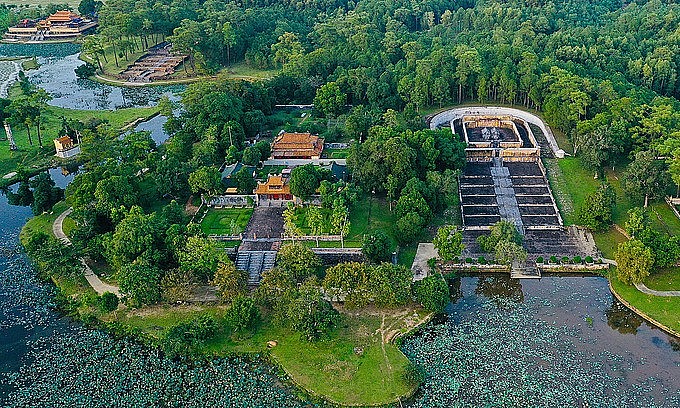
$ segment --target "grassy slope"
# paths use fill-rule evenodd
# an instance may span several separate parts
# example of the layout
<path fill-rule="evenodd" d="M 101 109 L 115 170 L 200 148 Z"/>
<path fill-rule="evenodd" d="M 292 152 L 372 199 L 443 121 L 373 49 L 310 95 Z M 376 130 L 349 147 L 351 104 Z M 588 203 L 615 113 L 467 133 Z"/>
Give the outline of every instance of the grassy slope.
<path fill-rule="evenodd" d="M 373 313 L 357 315 L 342 314 L 342 323 L 328 337 L 316 342 L 308 342 L 295 333 L 267 322 L 263 322 L 251 332 L 234 335 L 221 334 L 206 344 L 202 350 L 205 354 L 222 356 L 234 353 L 263 353 L 267 351 L 267 341 L 276 340 L 278 345 L 270 350 L 272 356 L 286 371 L 296 383 L 313 393 L 344 404 L 357 404 L 368 405 L 389 403 L 412 392 L 413 388 L 402 379 L 408 361 L 395 344 L 389 343 L 383 345 L 381 336 L 376 330 L 394 324 L 391 328 L 400 331 L 405 330 L 402 316 L 392 316 L 387 311 L 384 326 L 382 316 Z M 157 306 L 138 310 L 118 311 L 116 316 L 119 321 L 134 326 L 155 337 L 161 338 L 169 327 L 207 312 L 218 318 L 224 317 L 224 306 L 183 306 L 179 307 Z M 355 353 L 355 346 L 364 350 L 361 355 Z"/>

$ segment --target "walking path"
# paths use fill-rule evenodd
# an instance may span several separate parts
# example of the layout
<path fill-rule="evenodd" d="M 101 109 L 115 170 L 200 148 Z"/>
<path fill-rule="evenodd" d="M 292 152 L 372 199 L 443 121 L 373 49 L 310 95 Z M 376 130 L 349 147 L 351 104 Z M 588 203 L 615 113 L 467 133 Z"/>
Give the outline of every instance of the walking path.
<path fill-rule="evenodd" d="M 634 284 L 639 291 L 649 295 L 655 296 L 670 297 L 680 297 L 680 291 L 661 291 L 655 290 L 648 288 L 644 283 L 640 282 Z M 603 261 L 611 265 L 617 266 L 616 260 L 607 259 L 603 259 Z"/>
<path fill-rule="evenodd" d="M 110 292 L 120 296 L 120 292 L 118 287 L 104 283 L 100 279 L 86 263 L 81 257 L 80 261 L 84 269 L 84 276 L 92 288 L 100 295 L 106 292 Z M 70 240 L 63 231 L 63 222 L 66 217 L 72 213 L 72 208 L 69 208 L 56 218 L 53 225 L 53 234 L 66 245 L 72 245 Z"/>

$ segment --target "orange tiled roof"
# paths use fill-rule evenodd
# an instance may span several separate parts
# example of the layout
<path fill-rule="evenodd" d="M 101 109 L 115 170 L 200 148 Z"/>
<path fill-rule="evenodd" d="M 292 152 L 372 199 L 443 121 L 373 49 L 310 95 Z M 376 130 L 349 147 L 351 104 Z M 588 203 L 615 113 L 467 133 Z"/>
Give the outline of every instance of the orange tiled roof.
<path fill-rule="evenodd" d="M 284 133 L 277 136 L 272 143 L 272 157 L 306 157 L 319 156 L 323 150 L 323 139 L 309 133 Z"/>
<path fill-rule="evenodd" d="M 73 19 L 80 17 L 80 16 L 76 14 L 66 10 L 59 10 L 53 14 L 48 17 L 47 16 L 47 21 L 52 22 L 68 22 L 72 20 Z"/>
<path fill-rule="evenodd" d="M 290 188 L 286 180 L 280 175 L 269 175 L 266 183 L 260 183 L 259 182 L 254 194 L 290 194 Z"/>

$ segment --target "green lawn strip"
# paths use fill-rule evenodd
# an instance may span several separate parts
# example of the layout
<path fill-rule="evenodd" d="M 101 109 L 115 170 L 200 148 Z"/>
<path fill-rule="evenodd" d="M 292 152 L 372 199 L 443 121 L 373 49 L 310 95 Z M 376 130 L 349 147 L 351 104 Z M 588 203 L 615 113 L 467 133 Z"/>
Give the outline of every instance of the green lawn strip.
<path fill-rule="evenodd" d="M 364 195 L 358 199 L 350 209 L 350 230 L 347 239 L 353 241 L 363 241 L 363 236 L 378 230 L 382 230 L 389 236 L 393 243 L 393 247 L 396 246 L 396 238 L 394 234 L 394 224 L 396 221 L 396 217 L 394 213 L 389 211 L 389 206 L 385 199 L 381 198 L 376 198 L 369 195 Z"/>
<path fill-rule="evenodd" d="M 657 228 L 670 234 L 671 235 L 680 235 L 680 220 L 665 201 L 661 201 L 649 205 L 652 211 L 651 217 L 653 221 L 657 223 Z"/>
<path fill-rule="evenodd" d="M 576 216 L 577 211 L 581 208 L 587 196 L 596 190 L 601 181 L 593 178 L 595 174 L 584 169 L 579 158 L 573 157 L 566 157 L 563 159 L 559 159 L 558 164 L 562 176 L 563 183 L 556 183 L 554 193 L 561 196 L 562 192 L 566 192 L 572 200 L 574 209 L 573 213 L 564 212 L 564 222 L 568 225 L 577 223 Z"/>
<path fill-rule="evenodd" d="M 121 323 L 140 329 L 145 333 L 159 339 L 164 337 L 167 330 L 171 327 L 178 324 L 192 319 L 207 312 L 217 318 L 223 318 L 226 308 L 225 306 L 173 306 L 165 304 L 156 306 L 139 309 L 128 309 L 124 311 L 118 311 L 113 318 Z"/>
<path fill-rule="evenodd" d="M 311 235 L 311 229 L 308 222 L 308 214 L 311 207 L 297 207 L 295 210 L 294 222 L 297 227 L 301 230 L 304 235 Z M 331 232 L 332 226 L 331 222 L 332 210 L 328 208 L 318 207 L 314 207 L 321 211 L 324 221 L 323 234 L 330 234 Z"/>
<path fill-rule="evenodd" d="M 666 268 L 659 270 L 653 271 L 650 275 L 644 282 L 646 286 L 653 290 L 668 291 L 680 291 L 680 267 L 672 267 L 670 268 Z"/>
<path fill-rule="evenodd" d="M 316 240 L 305 240 L 303 241 L 297 241 L 310 248 L 316 248 L 314 247 L 323 248 L 342 248 L 342 241 L 324 241 L 320 240 L 317 245 Z M 362 248 L 362 242 L 358 241 L 350 241 L 344 240 L 344 248 Z M 283 243 L 292 243 L 292 240 L 287 240 Z"/>
<path fill-rule="evenodd" d="M 227 208 L 225 209 L 211 209 L 206 215 L 200 225 L 202 230 L 205 234 L 228 235 L 232 235 L 232 220 L 235 220 L 235 225 L 240 232 L 244 231 L 253 212 L 253 208 Z"/>
<path fill-rule="evenodd" d="M 632 306 L 652 319 L 677 332 L 680 332 L 680 297 L 661 297 L 648 295 L 641 292 L 632 285 L 623 284 L 615 275 L 615 269 L 612 269 L 612 273 L 610 273 L 610 278 L 613 289 L 627 302 Z"/>

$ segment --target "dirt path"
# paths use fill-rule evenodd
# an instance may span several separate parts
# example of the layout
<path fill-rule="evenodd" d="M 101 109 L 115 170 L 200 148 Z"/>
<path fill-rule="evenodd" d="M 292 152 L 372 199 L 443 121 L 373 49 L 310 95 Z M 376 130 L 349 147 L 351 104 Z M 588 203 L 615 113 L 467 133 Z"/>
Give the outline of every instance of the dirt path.
<path fill-rule="evenodd" d="M 92 288 L 100 295 L 106 292 L 110 292 L 120 296 L 120 292 L 118 287 L 104 283 L 85 262 L 81 257 L 80 261 L 83 267 L 83 272 L 86 279 Z M 72 213 L 72 208 L 69 208 L 56 218 L 53 224 L 53 235 L 67 245 L 72 245 L 70 240 L 63 231 L 63 222 L 66 217 Z"/>

